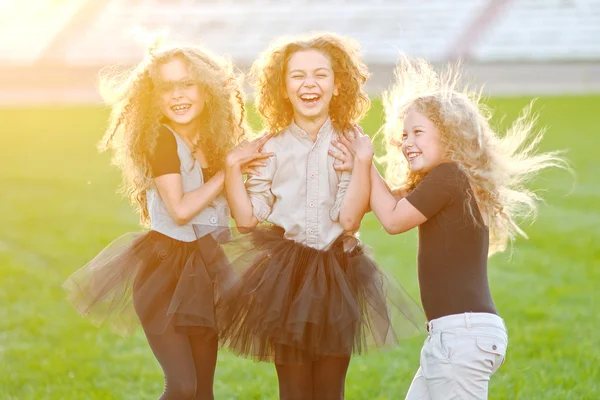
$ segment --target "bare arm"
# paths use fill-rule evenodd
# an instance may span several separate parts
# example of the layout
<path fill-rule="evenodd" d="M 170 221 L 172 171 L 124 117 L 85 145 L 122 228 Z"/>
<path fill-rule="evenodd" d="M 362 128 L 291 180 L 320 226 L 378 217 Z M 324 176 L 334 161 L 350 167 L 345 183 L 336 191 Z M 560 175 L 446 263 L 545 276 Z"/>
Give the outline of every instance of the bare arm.
<path fill-rule="evenodd" d="M 267 175 L 265 166 L 267 166 L 272 153 L 260 153 L 260 150 L 271 136 L 266 135 L 251 142 L 247 142 L 243 143 L 235 149 L 227 156 L 225 174 L 225 188 L 230 209 L 237 226 L 240 231 L 245 231 L 253 228 L 259 223 L 259 219 L 255 216 L 256 211 L 249 193 L 243 178 L 243 172 L 241 166 L 249 160 L 257 160 L 264 161 L 261 167 L 257 168 L 253 176 L 258 183 L 256 186 L 261 186 L 260 190 L 264 189 L 268 190 L 270 186 L 270 181 Z M 263 215 L 266 210 L 262 210 Z"/>
<path fill-rule="evenodd" d="M 371 167 L 371 189 L 370 202 L 371 208 L 378 219 L 386 231 L 391 234 L 397 234 L 405 232 L 425 222 L 427 218 L 403 197 L 399 202 L 390 191 L 386 183 L 374 166 Z"/>
<path fill-rule="evenodd" d="M 371 141 L 369 137 L 363 133 L 357 125 L 354 132 L 347 132 L 340 136 L 339 141 L 341 145 L 336 147 L 344 153 L 350 152 L 353 160 L 351 163 L 343 162 L 342 165 L 347 164 L 352 166 L 352 174 L 341 206 L 339 219 L 342 226 L 346 231 L 355 231 L 359 229 L 361 221 L 369 208 L 370 182 L 370 172 L 372 161 L 374 154 Z"/>
<path fill-rule="evenodd" d="M 237 226 L 241 231 L 255 227 L 258 223 L 258 219 L 253 215 L 253 207 L 248 193 L 245 186 L 241 169 L 239 165 L 227 165 L 225 176 L 225 185 L 227 197 L 232 216 Z"/>
<path fill-rule="evenodd" d="M 224 171 L 220 171 L 208 181 L 197 189 L 186 193 L 183 192 L 183 185 L 181 175 L 173 173 L 159 176 L 154 180 L 160 196 L 166 207 L 172 219 L 179 225 L 184 225 L 188 222 L 210 204 L 219 194 L 223 190 L 224 184 Z"/>
<path fill-rule="evenodd" d="M 351 178 L 342 203 L 340 211 L 340 223 L 345 230 L 353 232 L 359 229 L 362 220 L 369 207 L 370 181 L 370 170 L 372 161 L 369 159 L 361 159 L 355 158 Z"/>

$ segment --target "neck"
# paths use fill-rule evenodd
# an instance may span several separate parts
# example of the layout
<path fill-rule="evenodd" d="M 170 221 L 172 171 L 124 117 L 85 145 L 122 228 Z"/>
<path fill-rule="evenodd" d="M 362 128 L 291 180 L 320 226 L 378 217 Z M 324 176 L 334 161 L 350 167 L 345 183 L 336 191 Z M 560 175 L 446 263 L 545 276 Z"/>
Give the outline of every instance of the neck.
<path fill-rule="evenodd" d="M 179 124 L 169 121 L 167 124 L 181 137 L 188 142 L 193 143 L 197 137 L 199 129 L 199 125 L 197 121 L 194 121 L 187 124 Z"/>
<path fill-rule="evenodd" d="M 297 115 L 294 116 L 294 121 L 300 128 L 306 132 L 313 141 L 316 141 L 318 132 L 326 122 L 328 118 L 328 113 L 323 116 L 319 116 L 312 118 L 308 118 Z"/>

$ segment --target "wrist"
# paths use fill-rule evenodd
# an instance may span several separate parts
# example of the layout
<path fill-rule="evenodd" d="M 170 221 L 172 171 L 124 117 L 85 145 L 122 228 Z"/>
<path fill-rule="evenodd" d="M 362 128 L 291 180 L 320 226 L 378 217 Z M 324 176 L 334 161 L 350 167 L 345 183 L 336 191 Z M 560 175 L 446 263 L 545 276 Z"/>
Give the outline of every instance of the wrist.
<path fill-rule="evenodd" d="M 235 158 L 230 155 L 227 155 L 225 159 L 225 167 L 229 169 L 230 168 L 235 168 L 237 165 L 239 168 L 239 164 Z"/>
<path fill-rule="evenodd" d="M 241 165 L 237 163 L 228 163 L 226 162 L 224 170 L 222 171 L 224 176 L 226 175 L 233 174 L 237 174 L 237 173 L 241 174 Z"/>
<path fill-rule="evenodd" d="M 358 152 L 355 156 L 355 161 L 354 159 L 355 164 L 371 164 L 373 159 L 373 153 L 367 154 L 358 154 Z"/>

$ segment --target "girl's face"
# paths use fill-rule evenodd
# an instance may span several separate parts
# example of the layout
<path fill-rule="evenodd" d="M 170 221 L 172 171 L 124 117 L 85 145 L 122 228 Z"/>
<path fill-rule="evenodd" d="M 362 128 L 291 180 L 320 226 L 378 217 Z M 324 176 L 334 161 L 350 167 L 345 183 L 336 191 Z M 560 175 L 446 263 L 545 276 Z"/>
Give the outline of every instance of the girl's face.
<path fill-rule="evenodd" d="M 175 130 L 179 126 L 187 126 L 196 122 L 198 117 L 202 112 L 205 106 L 206 98 L 206 91 L 189 73 L 188 68 L 184 60 L 179 57 L 176 57 L 171 60 L 159 66 L 159 80 L 157 84 L 160 105 L 160 109 L 164 116 L 169 119 Z"/>
<path fill-rule="evenodd" d="M 411 108 L 406 115 L 404 121 L 404 128 L 402 136 L 402 151 L 409 164 L 411 171 L 416 172 L 426 173 L 444 161 L 444 152 L 440 141 L 441 137 L 439 130 L 434 123 L 420 113 Z"/>
<path fill-rule="evenodd" d="M 292 105 L 295 117 L 310 120 L 316 120 L 328 116 L 330 103 L 333 96 L 338 94 L 338 89 L 335 83 L 334 74 L 330 59 L 320 51 L 312 49 L 296 51 L 288 60 L 285 80 L 286 84 L 285 97 L 289 99 Z"/>

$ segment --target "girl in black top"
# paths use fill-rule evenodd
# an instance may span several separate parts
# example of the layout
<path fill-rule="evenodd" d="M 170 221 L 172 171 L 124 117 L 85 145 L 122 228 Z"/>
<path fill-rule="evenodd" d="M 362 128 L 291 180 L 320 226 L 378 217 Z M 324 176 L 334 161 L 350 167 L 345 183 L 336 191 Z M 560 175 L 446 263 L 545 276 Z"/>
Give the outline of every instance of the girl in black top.
<path fill-rule="evenodd" d="M 499 137 L 489 124 L 490 113 L 479 101 L 479 94 L 456 90 L 456 74 L 437 75 L 426 61 L 401 57 L 397 72 L 397 83 L 386 95 L 386 125 L 384 130 L 388 145 L 386 183 L 375 168 L 371 167 L 370 179 L 365 179 L 364 186 L 370 189 L 370 206 L 388 234 L 398 234 L 419 226 L 418 272 L 422 303 L 427 317 L 429 335 L 421 352 L 421 364 L 406 399 L 486 399 L 490 376 L 503 364 L 508 341 L 506 328 L 495 307 L 488 284 L 487 259 L 489 255 L 505 249 L 507 242 L 523 232 L 514 221 L 520 217 L 534 215 L 537 197 L 523 186 L 535 172 L 548 167 L 566 165 L 555 153 L 532 154 L 542 135 L 533 131 L 535 119 L 529 117 L 529 107 L 503 137 Z M 344 153 L 352 155 L 371 147 L 370 140 L 346 136 L 338 146 L 344 152 L 335 153 L 345 167 L 353 163 Z M 388 184 L 399 188 L 393 192 Z"/>

